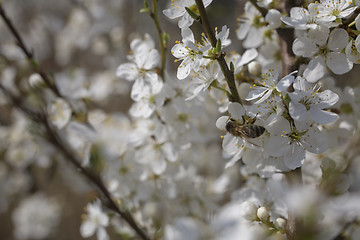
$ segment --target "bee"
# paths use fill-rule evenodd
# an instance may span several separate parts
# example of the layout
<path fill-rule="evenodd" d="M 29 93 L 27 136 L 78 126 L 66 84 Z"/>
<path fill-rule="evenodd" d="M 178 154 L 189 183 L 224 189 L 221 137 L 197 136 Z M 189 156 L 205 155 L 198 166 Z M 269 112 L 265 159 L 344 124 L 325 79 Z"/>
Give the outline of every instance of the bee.
<path fill-rule="evenodd" d="M 241 117 L 243 117 L 243 121 L 244 123 L 242 124 L 231 118 L 229 120 L 226 125 L 226 129 L 228 132 L 234 136 L 244 138 L 255 138 L 259 137 L 264 133 L 265 129 L 263 126 L 256 125 L 252 124 L 256 121 L 256 116 L 255 118 L 251 118 L 245 115 Z"/>

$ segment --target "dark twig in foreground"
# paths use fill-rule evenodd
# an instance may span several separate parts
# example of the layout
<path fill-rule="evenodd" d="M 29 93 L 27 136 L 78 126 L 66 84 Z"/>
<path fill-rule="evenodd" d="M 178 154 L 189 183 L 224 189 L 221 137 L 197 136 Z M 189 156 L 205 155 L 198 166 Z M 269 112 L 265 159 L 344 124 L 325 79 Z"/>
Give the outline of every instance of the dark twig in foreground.
<path fill-rule="evenodd" d="M 73 164 L 75 168 L 93 184 L 98 188 L 103 197 L 103 204 L 119 215 L 136 233 L 140 240 L 150 240 L 146 233 L 140 228 L 132 216 L 128 211 L 124 211 L 120 209 L 112 198 L 111 194 L 107 189 L 100 176 L 89 169 L 83 167 L 70 146 L 59 137 L 56 131 L 49 122 L 46 114 L 42 112 L 38 112 L 32 109 L 24 103 L 23 99 L 13 94 L 0 83 L 0 88 L 5 95 L 13 105 L 21 111 L 30 119 L 44 127 L 45 131 L 45 136 L 49 142 L 51 144 L 61 152 L 64 157 L 64 159 Z M 19 33 L 6 14 L 0 3 L 0 15 L 15 38 L 19 46 L 32 66 L 34 71 L 40 75 L 48 87 L 59 97 L 61 97 L 61 95 L 56 87 L 49 78 L 47 73 L 40 68 L 33 57 L 33 53 L 29 51 Z"/>
<path fill-rule="evenodd" d="M 241 100 L 236 86 L 234 76 L 232 72 L 230 70 L 225 60 L 225 53 L 221 53 L 217 60 L 224 75 L 230 90 L 231 96 L 229 100 L 233 102 L 237 102 L 241 104 Z M 195 0 L 197 6 L 200 14 L 201 20 L 202 25 L 211 43 L 212 47 L 216 47 L 217 42 L 215 34 L 211 27 L 210 23 L 208 19 L 206 11 L 204 6 L 202 0 Z"/>
<path fill-rule="evenodd" d="M 22 38 L 12 22 L 5 12 L 1 4 L 0 5 L 0 15 L 1 17 L 4 21 L 6 25 L 16 40 L 18 45 L 21 49 L 30 63 L 32 67 L 34 72 L 38 73 L 42 78 L 47 86 L 59 97 L 61 97 L 61 96 L 58 90 L 47 74 L 45 73 L 37 63 L 37 62 L 34 57 L 32 52 L 27 48 Z"/>

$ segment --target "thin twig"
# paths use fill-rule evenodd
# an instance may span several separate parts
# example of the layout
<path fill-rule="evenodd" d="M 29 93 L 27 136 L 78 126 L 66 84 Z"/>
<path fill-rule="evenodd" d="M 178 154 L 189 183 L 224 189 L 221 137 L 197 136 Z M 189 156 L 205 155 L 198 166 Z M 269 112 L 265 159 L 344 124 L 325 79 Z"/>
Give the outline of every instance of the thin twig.
<path fill-rule="evenodd" d="M 2 4 L 0 4 L 0 15 L 16 40 L 19 47 L 21 48 L 27 59 L 30 63 L 32 67 L 34 72 L 38 73 L 43 79 L 46 85 L 59 97 L 61 97 L 60 93 L 55 85 L 50 79 L 48 75 L 41 68 L 38 64 L 34 57 L 32 52 L 27 48 L 22 38 L 12 22 L 7 15 L 4 10 L 2 6 Z"/>
<path fill-rule="evenodd" d="M 343 21 L 341 25 L 339 27 L 345 28 L 349 27 L 347 26 L 352 23 L 360 13 L 360 7 L 359 7 L 357 8 L 356 8 L 352 15 L 347 19 Z"/>
<path fill-rule="evenodd" d="M 42 124 L 46 131 L 46 136 L 50 143 L 61 152 L 67 161 L 71 162 L 79 172 L 89 180 L 93 184 L 97 187 L 102 194 L 106 201 L 104 205 L 113 211 L 119 214 L 121 218 L 125 220 L 137 234 L 141 239 L 146 240 L 150 239 L 146 234 L 137 224 L 129 212 L 120 210 L 112 198 L 111 195 L 104 184 L 99 175 L 96 174 L 81 165 L 79 160 L 69 146 L 65 142 L 61 140 L 57 133 L 48 121 L 46 114 L 34 111 L 22 101 L 22 99 L 14 95 L 9 91 L 0 83 L 0 88 L 5 95 L 15 107 L 16 107 L 21 111 L 30 119 L 40 124 Z"/>
<path fill-rule="evenodd" d="M 74 153 L 68 145 L 59 137 L 57 133 L 50 124 L 45 113 L 40 113 L 33 110 L 22 101 L 22 99 L 16 96 L 9 91 L 0 83 L 0 88 L 14 106 L 20 110 L 28 117 L 34 121 L 41 124 L 45 127 L 47 136 L 50 141 L 49 142 L 63 154 L 66 160 L 72 163 L 80 173 L 92 182 L 99 190 L 107 201 L 105 205 L 115 212 L 119 214 L 122 219 L 129 224 L 129 225 L 136 233 L 140 239 L 146 240 L 150 240 L 146 233 L 137 224 L 132 216 L 129 212 L 120 210 L 112 198 L 111 195 L 107 189 L 100 176 L 87 169 L 82 166 Z M 30 61 L 34 71 L 39 74 L 47 85 L 57 96 L 61 97 L 61 96 L 55 85 L 53 85 L 47 73 L 40 68 L 33 57 L 33 53 L 29 51 L 19 33 L 6 14 L 0 3 L 0 15 L 17 41 L 19 46 L 22 50 L 29 62 Z"/>
<path fill-rule="evenodd" d="M 159 21 L 158 16 L 158 0 L 152 0 L 152 10 L 150 13 L 150 15 L 154 21 L 156 28 L 158 36 L 159 43 L 160 49 L 161 59 L 160 76 L 161 76 L 163 80 L 165 80 L 164 75 L 164 73 L 166 65 L 166 58 L 167 46 L 165 45 L 165 41 Z"/>
<path fill-rule="evenodd" d="M 233 102 L 237 102 L 241 104 L 241 100 L 235 83 L 234 75 L 230 70 L 225 60 L 225 53 L 221 53 L 217 60 L 224 75 L 230 90 L 231 96 L 229 100 Z M 211 43 L 212 47 L 216 47 L 217 42 L 215 34 L 211 26 L 204 6 L 202 0 L 195 0 L 197 6 L 200 14 L 201 20 L 202 25 Z"/>

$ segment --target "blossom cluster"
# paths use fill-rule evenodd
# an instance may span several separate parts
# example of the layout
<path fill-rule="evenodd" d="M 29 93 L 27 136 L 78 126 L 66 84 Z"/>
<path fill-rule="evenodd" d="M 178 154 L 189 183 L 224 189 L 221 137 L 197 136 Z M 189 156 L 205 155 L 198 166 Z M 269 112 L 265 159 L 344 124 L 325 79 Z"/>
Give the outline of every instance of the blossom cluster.
<path fill-rule="evenodd" d="M 305 1 L 302 6 L 292 2 L 289 12 L 276 0 L 245 1 L 243 14 L 238 19 L 238 29 L 232 29 L 225 25 L 212 28 L 205 13 L 217 0 L 171 0 L 161 13 L 170 20 L 179 20 L 172 25 L 182 36 L 172 47 L 158 20 L 157 1 L 152 1 L 152 9 L 146 0 L 142 11 L 154 20 L 159 40 L 155 39 L 152 34 L 132 35 L 129 48 L 125 47 L 127 19 L 118 20 L 118 11 L 128 11 L 125 1 L 112 0 L 106 3 L 100 0 L 78 1 L 64 23 L 55 15 L 36 18 L 28 35 L 34 45 L 40 44 L 38 59 L 43 61 L 51 58 L 57 69 L 74 67 L 65 71 L 56 70 L 52 75 L 42 70 L 47 66 L 28 56 L 33 72 L 24 71 L 25 65 L 16 45 L 1 45 L 0 50 L 6 64 L 1 66 L 0 107 L 10 113 L 0 121 L 0 152 L 4 159 L 0 165 L 0 212 L 10 210 L 14 199 L 24 197 L 13 209 L 14 236 L 18 239 L 47 239 L 69 206 L 42 193 L 37 174 L 44 171 L 49 178 L 61 177 L 79 195 L 88 194 L 94 185 L 99 193 L 89 198 L 77 230 L 84 239 L 93 236 L 100 240 L 106 240 L 116 235 L 125 239 L 291 239 L 291 228 L 302 227 L 296 239 L 334 239 L 338 236 L 356 239 L 359 226 L 360 209 L 358 205 L 360 180 L 357 131 L 360 114 L 360 84 L 347 82 L 343 74 L 354 71 L 360 62 L 360 2 L 344 0 Z M 36 34 L 42 27 L 48 29 L 48 34 L 54 34 L 54 42 L 42 46 Z M 242 51 L 225 52 L 240 42 Z M 301 222 L 303 226 L 291 226 L 295 220 Z M 196 26 L 204 28 L 204 33 L 196 32 Z M 87 62 L 90 57 L 96 58 L 96 64 Z M 80 63 L 75 61 L 77 55 L 84 57 Z M 82 174 L 92 185 L 77 176 Z M 24 53 L 27 48 L 18 44 Z M 9 12 L 19 17 L 20 13 Z M 58 3 L 64 11 L 66 7 Z"/>

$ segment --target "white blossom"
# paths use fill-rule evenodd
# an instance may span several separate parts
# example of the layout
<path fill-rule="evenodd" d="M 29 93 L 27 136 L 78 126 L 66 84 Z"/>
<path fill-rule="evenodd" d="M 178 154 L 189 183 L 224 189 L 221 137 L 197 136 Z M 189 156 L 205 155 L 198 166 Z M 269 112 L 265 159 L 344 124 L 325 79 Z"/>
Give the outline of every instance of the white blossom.
<path fill-rule="evenodd" d="M 109 218 L 106 213 L 104 213 L 101 207 L 101 203 L 99 199 L 94 202 L 88 204 L 86 208 L 87 213 L 84 220 L 81 225 L 80 228 L 80 232 L 82 237 L 87 238 L 95 234 L 96 231 L 97 239 L 100 240 L 106 240 L 110 239 L 105 229 L 109 224 Z"/>
<path fill-rule="evenodd" d="M 167 9 L 163 10 L 163 14 L 168 17 L 168 18 L 173 19 L 181 17 L 181 18 L 178 23 L 179 28 L 183 28 L 191 26 L 194 20 L 187 12 L 185 8 L 186 7 L 190 9 L 196 13 L 198 10 L 194 0 L 173 0 L 169 9 Z M 203 0 L 204 7 L 207 7 L 213 1 L 211 0 Z"/>
<path fill-rule="evenodd" d="M 181 80 L 189 76 L 191 70 L 195 71 L 195 72 L 199 71 L 203 54 L 203 52 L 208 50 L 212 45 L 202 46 L 195 42 L 193 32 L 188 28 L 182 28 L 181 33 L 183 38 L 181 43 L 179 42 L 171 48 L 171 53 L 178 59 L 182 61 L 178 68 L 177 73 L 177 78 Z"/>
<path fill-rule="evenodd" d="M 338 116 L 337 114 L 327 111 L 322 110 L 325 108 L 329 108 L 337 102 L 339 98 L 338 95 L 330 90 L 326 90 L 319 92 L 318 86 L 307 82 L 302 77 L 298 77 L 295 81 L 293 85 L 295 91 L 289 94 L 291 101 L 289 105 L 289 112 L 292 118 L 297 121 L 306 121 L 308 113 L 312 120 L 317 122 L 321 124 L 328 124 L 336 120 Z"/>
<path fill-rule="evenodd" d="M 305 36 L 295 39 L 293 46 L 293 50 L 295 55 L 310 58 L 308 57 L 313 57 L 308 65 L 318 65 L 316 64 L 324 65 L 324 62 L 330 69 L 330 70 L 336 74 L 343 74 L 351 70 L 353 65 L 352 63 L 348 61 L 345 54 L 341 52 L 348 44 L 348 36 L 347 32 L 343 29 L 338 28 L 333 30 L 329 36 L 329 28 L 322 26 L 315 29 L 310 29 L 307 36 Z"/>

